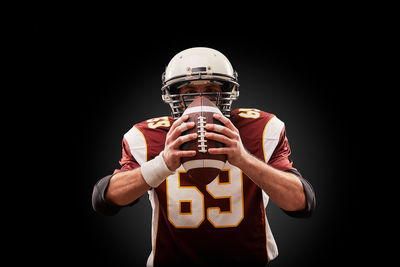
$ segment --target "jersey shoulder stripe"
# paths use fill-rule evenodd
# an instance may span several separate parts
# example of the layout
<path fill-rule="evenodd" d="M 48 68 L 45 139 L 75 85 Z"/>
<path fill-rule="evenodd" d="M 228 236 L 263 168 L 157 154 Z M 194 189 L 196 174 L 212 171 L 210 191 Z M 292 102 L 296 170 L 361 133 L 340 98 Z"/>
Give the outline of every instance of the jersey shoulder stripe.
<path fill-rule="evenodd" d="M 134 159 L 141 165 L 145 162 L 153 158 L 157 155 L 163 150 L 165 142 L 165 137 L 171 126 L 173 122 L 173 118 L 170 116 L 164 116 L 162 117 L 154 118 L 143 121 L 134 125 L 124 136 L 124 138 L 129 146 L 129 150 Z"/>
<path fill-rule="evenodd" d="M 124 135 L 124 139 L 127 141 L 131 154 L 138 163 L 140 165 L 147 161 L 147 145 L 146 140 L 142 132 L 135 126 L 134 126 Z"/>
<path fill-rule="evenodd" d="M 284 128 L 284 123 L 279 119 L 275 116 L 274 116 L 267 122 L 264 128 L 263 133 L 263 150 L 264 158 L 265 162 L 268 162 L 276 147 L 280 139 L 281 134 Z"/>
<path fill-rule="evenodd" d="M 232 111 L 231 120 L 240 132 L 242 140 L 246 146 L 246 148 L 260 159 L 268 162 L 278 143 L 283 127 L 283 122 L 278 119 L 275 115 L 258 109 L 250 108 L 239 108 Z"/>

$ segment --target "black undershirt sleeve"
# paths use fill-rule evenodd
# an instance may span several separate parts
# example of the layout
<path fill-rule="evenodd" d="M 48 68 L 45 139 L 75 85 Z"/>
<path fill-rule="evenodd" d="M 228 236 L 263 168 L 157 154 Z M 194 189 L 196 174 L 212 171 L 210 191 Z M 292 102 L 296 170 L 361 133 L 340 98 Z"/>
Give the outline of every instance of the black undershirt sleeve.
<path fill-rule="evenodd" d="M 117 214 L 122 208 L 126 206 L 121 206 L 114 204 L 110 202 L 105 199 L 105 194 L 109 185 L 110 180 L 113 175 L 109 175 L 99 180 L 95 185 L 93 189 L 92 198 L 92 206 L 95 211 L 103 215 L 111 216 Z M 138 198 L 127 206 L 131 206 L 135 204 L 139 201 L 140 198 Z"/>
<path fill-rule="evenodd" d="M 292 217 L 299 218 L 307 218 L 311 217 L 315 210 L 316 204 L 315 194 L 313 189 L 310 183 L 304 178 L 302 176 L 297 170 L 288 170 L 286 171 L 295 174 L 300 180 L 303 186 L 304 191 L 306 199 L 306 205 L 305 209 L 296 211 L 287 211 L 282 209 L 286 214 Z"/>

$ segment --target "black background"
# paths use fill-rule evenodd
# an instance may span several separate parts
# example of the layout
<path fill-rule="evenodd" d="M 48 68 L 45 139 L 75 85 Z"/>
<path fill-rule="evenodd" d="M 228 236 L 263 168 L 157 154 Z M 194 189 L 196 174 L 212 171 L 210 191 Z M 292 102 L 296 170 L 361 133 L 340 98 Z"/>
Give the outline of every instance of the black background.
<path fill-rule="evenodd" d="M 30 151 L 38 151 L 31 158 L 41 165 L 34 164 L 41 177 L 40 181 L 30 181 L 35 188 L 31 201 L 20 210 L 31 223 L 31 227 L 23 228 L 24 248 L 31 252 L 27 258 L 41 262 L 118 266 L 123 265 L 144 266 L 151 249 L 151 206 L 145 194 L 137 206 L 123 210 L 115 217 L 105 217 L 95 213 L 91 206 L 92 189 L 97 180 L 113 172 L 119 165 L 122 137 L 135 123 L 150 118 L 169 114 L 169 107 L 161 101 L 161 75 L 170 59 L 181 50 L 196 46 L 212 47 L 226 55 L 239 74 L 240 96 L 234 107 L 252 107 L 276 114 L 285 124 L 295 166 L 312 184 L 316 192 L 317 208 L 314 216 L 308 220 L 289 218 L 271 201 L 267 209 L 268 217 L 280 254 L 270 266 L 334 266 L 367 260 L 369 251 L 362 246 L 367 234 L 360 229 L 361 201 L 358 189 L 354 191 L 359 146 L 356 142 L 359 112 L 355 107 L 360 96 L 358 87 L 353 83 L 358 74 L 354 71 L 360 51 L 356 35 L 348 25 L 343 25 L 334 20 L 298 21 L 283 26 L 282 21 L 245 23 L 236 26 L 232 23 L 200 26 L 182 21 L 150 24 L 148 19 L 116 20 L 102 19 L 35 19 L 26 28 L 26 76 L 32 89 L 25 94 L 29 110 L 25 127 L 30 129 L 30 137 L 36 139 L 30 146 Z"/>

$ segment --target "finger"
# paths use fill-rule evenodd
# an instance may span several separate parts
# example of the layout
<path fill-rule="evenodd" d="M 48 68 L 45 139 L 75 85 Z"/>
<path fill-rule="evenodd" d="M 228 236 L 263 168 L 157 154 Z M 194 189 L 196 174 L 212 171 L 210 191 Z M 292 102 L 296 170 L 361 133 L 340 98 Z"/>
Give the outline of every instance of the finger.
<path fill-rule="evenodd" d="M 218 134 L 207 132 L 206 131 L 205 136 L 208 140 L 209 139 L 217 141 L 223 143 L 228 146 L 231 146 L 232 144 L 232 140 L 224 135 Z"/>
<path fill-rule="evenodd" d="M 185 116 L 182 116 L 173 123 L 169 131 L 171 132 L 172 131 L 177 127 L 180 125 L 190 117 L 187 115 L 183 115 Z"/>
<path fill-rule="evenodd" d="M 214 112 L 213 117 L 216 119 L 222 122 L 225 126 L 234 131 L 238 130 L 236 128 L 230 120 L 226 117 L 220 114 L 216 113 L 215 114 Z"/>
<path fill-rule="evenodd" d="M 183 144 L 183 143 L 193 140 L 197 138 L 197 134 L 195 133 L 191 134 L 189 134 L 181 136 L 174 141 L 171 146 L 171 147 L 176 148 Z"/>
<path fill-rule="evenodd" d="M 178 138 L 182 133 L 189 129 L 193 128 L 195 125 L 195 123 L 193 122 L 189 122 L 187 123 L 183 123 L 181 124 L 177 127 L 170 133 L 169 140 L 174 140 Z"/>
<path fill-rule="evenodd" d="M 182 133 L 191 128 L 194 128 L 192 127 L 196 124 L 193 122 L 186 122 L 188 123 L 183 123 L 176 128 L 175 131 L 178 132 Z"/>
<path fill-rule="evenodd" d="M 222 148 L 209 148 L 208 150 L 209 154 L 229 154 L 231 151 L 231 149 L 226 147 Z"/>
<path fill-rule="evenodd" d="M 235 138 L 236 137 L 236 133 L 228 128 L 221 125 L 215 124 L 206 124 L 205 126 L 206 130 L 213 131 L 215 131 L 223 134 L 231 138 Z"/>
<path fill-rule="evenodd" d="M 191 157 L 195 156 L 197 152 L 195 150 L 183 151 L 185 150 L 181 150 L 176 152 L 177 156 L 181 158 L 182 157 Z"/>

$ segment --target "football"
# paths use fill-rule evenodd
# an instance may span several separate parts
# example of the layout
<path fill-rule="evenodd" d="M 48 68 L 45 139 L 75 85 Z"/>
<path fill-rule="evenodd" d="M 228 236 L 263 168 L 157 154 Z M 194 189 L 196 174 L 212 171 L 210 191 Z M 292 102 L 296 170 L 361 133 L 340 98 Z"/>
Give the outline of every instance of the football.
<path fill-rule="evenodd" d="M 187 108 L 182 115 L 186 115 L 190 116 L 186 122 L 195 122 L 195 127 L 182 133 L 182 135 L 194 133 L 198 133 L 198 138 L 194 140 L 185 143 L 181 146 L 181 150 L 193 150 L 197 151 L 196 155 L 192 157 L 183 157 L 181 161 L 184 168 L 191 178 L 198 184 L 208 184 L 216 178 L 227 161 L 227 155 L 225 154 L 213 155 L 208 153 L 208 148 L 217 148 L 225 146 L 223 144 L 214 140 L 206 139 L 204 135 L 206 131 L 204 126 L 208 123 L 223 125 L 220 121 L 213 118 L 213 114 L 216 113 L 222 114 L 218 107 L 206 97 L 202 96 L 195 99 Z"/>

